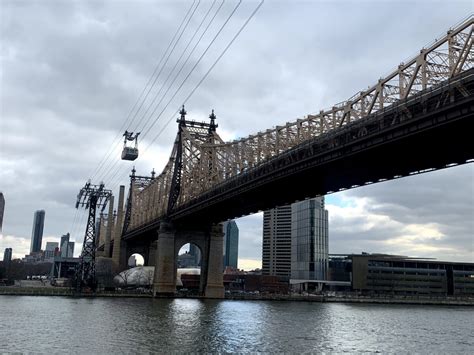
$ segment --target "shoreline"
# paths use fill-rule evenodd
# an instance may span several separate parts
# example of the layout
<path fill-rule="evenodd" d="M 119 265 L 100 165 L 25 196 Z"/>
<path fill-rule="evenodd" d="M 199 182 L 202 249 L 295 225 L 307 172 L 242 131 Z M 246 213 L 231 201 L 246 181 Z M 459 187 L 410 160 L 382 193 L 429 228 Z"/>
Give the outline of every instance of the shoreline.
<path fill-rule="evenodd" d="M 306 296 L 298 295 L 269 295 L 265 297 L 254 297 L 253 295 L 235 296 L 233 295 L 225 298 L 231 300 L 263 300 L 286 301 L 309 302 L 332 303 L 348 303 L 371 304 L 402 304 L 425 305 L 437 305 L 460 306 L 474 306 L 474 298 L 466 297 L 440 297 L 418 296 L 363 296 L 341 295 L 337 296 L 317 295 L 310 295 Z"/>
<path fill-rule="evenodd" d="M 377 296 L 364 296 L 342 295 L 335 296 L 319 295 L 297 295 L 299 294 L 287 295 L 270 294 L 268 295 L 225 295 L 224 300 L 264 301 L 285 301 L 308 302 L 331 303 L 348 303 L 371 304 L 402 304 L 425 305 L 464 306 L 474 306 L 474 297 L 441 297 L 419 296 L 393 296 L 389 295 Z M 150 293 L 142 293 L 122 291 L 120 292 L 104 292 L 76 295 L 68 288 L 52 288 L 48 287 L 42 288 L 36 287 L 32 288 L 6 287 L 0 287 L 0 296 L 4 295 L 15 296 L 56 296 L 82 298 L 88 298 L 92 297 L 103 298 L 111 298 L 115 297 L 122 298 L 175 298 L 198 299 L 207 299 L 200 296 L 193 296 L 175 295 L 174 297 L 166 296 L 153 297 Z"/>

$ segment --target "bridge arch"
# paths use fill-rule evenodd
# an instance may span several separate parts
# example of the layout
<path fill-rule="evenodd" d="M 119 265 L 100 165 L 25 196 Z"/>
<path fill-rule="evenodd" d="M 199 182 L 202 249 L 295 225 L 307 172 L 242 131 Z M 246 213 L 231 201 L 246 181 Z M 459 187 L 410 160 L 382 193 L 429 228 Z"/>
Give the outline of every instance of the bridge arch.
<path fill-rule="evenodd" d="M 202 247 L 192 242 L 180 246 L 178 244 L 175 249 L 179 251 L 176 256 L 177 273 L 176 286 L 177 291 L 192 294 L 201 293 L 203 288 L 202 282 L 203 282 L 202 278 L 203 270 L 201 267 L 202 261 Z"/>
<path fill-rule="evenodd" d="M 208 255 L 207 251 L 208 247 L 208 239 L 205 232 L 193 230 L 195 231 L 181 231 L 176 234 L 175 239 L 175 281 L 178 277 L 178 268 L 186 268 L 186 262 L 182 263 L 180 259 L 180 252 L 184 250 L 189 244 L 189 249 L 194 249 L 194 253 L 199 253 L 199 268 L 200 270 L 199 283 L 194 290 L 189 290 L 189 292 L 196 292 L 199 294 L 204 294 L 207 280 L 207 259 Z M 181 286 L 177 283 L 177 288 L 186 288 L 183 283 Z M 192 280 L 189 284 L 193 284 Z M 188 256 L 189 254 L 190 250 L 188 250 Z M 189 273 L 193 273 L 191 270 Z M 194 277 L 188 277 L 191 279 Z"/>
<path fill-rule="evenodd" d="M 194 256 L 194 259 L 188 258 L 191 260 L 181 260 L 181 263 L 178 259 L 178 267 L 184 268 L 188 267 L 201 267 L 203 245 L 201 246 L 191 241 L 186 243 L 180 246 L 179 245 L 175 246 L 178 251 L 178 256 L 183 255 L 189 255 Z"/>
<path fill-rule="evenodd" d="M 154 260 L 150 256 L 150 247 L 151 247 L 150 243 L 123 243 L 121 260 L 120 264 L 122 269 L 125 269 L 133 266 L 129 264 L 133 261 L 133 257 L 135 256 L 137 262 L 135 266 L 154 266 Z"/>

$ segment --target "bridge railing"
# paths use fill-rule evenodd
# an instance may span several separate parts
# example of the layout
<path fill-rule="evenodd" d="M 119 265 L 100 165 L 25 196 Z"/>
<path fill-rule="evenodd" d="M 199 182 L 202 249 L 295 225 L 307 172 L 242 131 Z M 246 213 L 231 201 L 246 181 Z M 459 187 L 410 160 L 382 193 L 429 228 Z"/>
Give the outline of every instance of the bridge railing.
<path fill-rule="evenodd" d="M 219 182 L 243 172 L 307 140 L 341 127 L 353 121 L 358 120 L 419 92 L 446 80 L 462 72 L 474 67 L 474 54 L 472 49 L 474 20 L 472 16 L 464 22 L 433 43 L 427 48 L 422 49 L 418 55 L 405 63 L 400 64 L 397 69 L 368 89 L 358 93 L 347 100 L 336 105 L 330 109 L 314 115 L 309 115 L 302 119 L 237 140 L 231 142 L 211 145 L 203 144 L 201 150 L 212 150 L 218 164 L 214 182 Z M 202 164 L 192 167 L 194 177 L 209 173 L 207 167 Z M 199 188 L 193 187 L 185 192 L 195 197 L 209 187 L 203 184 Z"/>

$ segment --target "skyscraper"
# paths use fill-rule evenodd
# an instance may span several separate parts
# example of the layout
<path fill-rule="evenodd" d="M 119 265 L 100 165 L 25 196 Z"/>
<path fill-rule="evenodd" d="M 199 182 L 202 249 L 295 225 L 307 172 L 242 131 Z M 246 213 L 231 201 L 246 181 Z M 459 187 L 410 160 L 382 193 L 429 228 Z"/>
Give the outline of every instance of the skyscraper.
<path fill-rule="evenodd" d="M 292 210 L 291 263 L 291 278 L 303 280 L 326 280 L 328 269 L 328 212 L 325 208 L 325 204 L 324 197 L 318 197 L 313 199 L 302 201 L 291 205 Z"/>
<path fill-rule="evenodd" d="M 68 257 L 73 257 L 74 251 L 74 242 L 70 242 L 70 235 L 68 232 L 67 234 L 62 236 L 60 242 L 60 253 L 61 257 L 65 258 Z"/>
<path fill-rule="evenodd" d="M 6 263 L 7 263 L 11 262 L 12 258 L 12 248 L 6 248 L 4 252 L 3 262 Z"/>
<path fill-rule="evenodd" d="M 30 253 L 39 252 L 41 249 L 43 232 L 45 216 L 45 211 L 43 210 L 39 210 L 34 213 L 34 217 L 32 233 L 31 244 L 30 249 Z"/>
<path fill-rule="evenodd" d="M 67 257 L 68 257 L 72 258 L 74 255 L 74 250 L 75 242 L 71 242 L 71 240 L 68 244 Z"/>
<path fill-rule="evenodd" d="M 0 232 L 2 232 L 3 220 L 5 205 L 5 200 L 4 196 L 2 192 L 0 192 Z"/>
<path fill-rule="evenodd" d="M 44 255 L 44 259 L 47 260 L 53 259 L 55 255 L 55 251 L 57 247 L 58 249 L 58 242 L 47 242 L 46 245 Z"/>
<path fill-rule="evenodd" d="M 263 223 L 263 235 L 262 258 L 262 275 L 268 275 L 289 277 L 291 272 L 291 205 L 285 205 L 264 212 Z"/>
<path fill-rule="evenodd" d="M 264 212 L 263 227 L 262 270 L 262 274 L 295 278 L 300 279 L 315 279 L 322 280 L 326 279 L 328 263 L 328 213 L 324 208 L 324 196 L 284 206 L 281 206 Z"/>
<path fill-rule="evenodd" d="M 239 231 L 238 226 L 234 220 L 223 223 L 224 241 L 224 263 L 223 261 L 224 270 L 228 266 L 237 269 L 238 263 L 238 253 Z"/>

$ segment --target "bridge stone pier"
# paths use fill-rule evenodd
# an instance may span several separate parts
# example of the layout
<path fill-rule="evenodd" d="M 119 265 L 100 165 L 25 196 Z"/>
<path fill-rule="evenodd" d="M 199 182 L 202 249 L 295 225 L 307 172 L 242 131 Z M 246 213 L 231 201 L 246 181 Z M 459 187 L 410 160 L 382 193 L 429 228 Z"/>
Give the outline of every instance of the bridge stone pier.
<path fill-rule="evenodd" d="M 157 249 L 153 252 L 156 253 L 156 258 L 153 291 L 154 295 L 171 295 L 175 293 L 176 289 L 177 267 L 177 259 L 178 253 L 182 246 L 188 243 L 193 243 L 200 249 L 201 253 L 200 293 L 208 298 L 224 298 L 223 273 L 223 233 L 222 224 L 192 225 L 183 226 L 169 222 L 161 221 L 158 233 Z"/>

